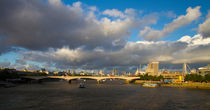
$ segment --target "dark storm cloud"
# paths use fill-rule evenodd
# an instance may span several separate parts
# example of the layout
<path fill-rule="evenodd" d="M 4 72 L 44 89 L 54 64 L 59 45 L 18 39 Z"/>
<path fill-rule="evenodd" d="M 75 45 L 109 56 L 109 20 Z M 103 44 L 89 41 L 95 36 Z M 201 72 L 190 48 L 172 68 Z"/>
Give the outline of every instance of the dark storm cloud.
<path fill-rule="evenodd" d="M 34 50 L 45 50 L 49 48 L 60 48 L 64 46 L 68 46 L 71 48 L 76 48 L 82 46 L 88 49 L 91 49 L 97 47 L 103 47 L 106 49 L 113 48 L 111 49 L 120 48 L 125 45 L 126 41 L 130 34 L 129 29 L 136 28 L 139 22 L 133 18 L 128 16 L 122 19 L 117 19 L 116 21 L 112 21 L 106 17 L 99 20 L 97 20 L 94 14 L 94 10 L 83 10 L 80 2 L 73 3 L 72 5 L 67 5 L 63 4 L 60 0 L 50 0 L 45 2 L 42 0 L 14 0 L 16 1 L 8 0 L 0 0 L 0 14 L 1 12 L 0 21 L 0 34 L 4 34 L 5 39 L 1 38 L 0 44 L 1 48 L 16 46 Z"/>
<path fill-rule="evenodd" d="M 54 67 L 64 69 L 69 67 L 78 68 L 76 67 L 89 69 L 108 68 L 117 67 L 119 68 L 136 66 L 140 64 L 146 64 L 153 61 L 158 61 L 162 64 L 180 64 L 185 62 L 190 63 L 206 63 L 210 61 L 210 52 L 208 51 L 210 48 L 210 39 L 203 39 L 201 35 L 195 35 L 194 37 L 184 36 L 179 40 L 174 42 L 158 41 L 159 42 L 148 41 L 128 42 L 123 48 L 114 51 L 106 50 L 102 48 L 98 48 L 93 50 L 86 50 L 82 47 L 76 48 L 77 49 L 72 49 L 65 47 L 58 49 L 50 49 L 46 52 L 38 51 L 25 51 L 19 52 L 25 56 L 20 59 L 25 60 L 40 62 L 48 64 L 54 64 Z"/>
<path fill-rule="evenodd" d="M 71 5 L 64 4 L 59 0 L 51 0 L 47 1 L 43 0 L 0 0 L 0 52 L 2 53 L 11 47 L 23 48 L 23 50 L 17 50 L 20 55 L 13 66 L 17 68 L 27 67 L 34 68 L 39 68 L 40 65 L 31 64 L 27 64 L 27 61 L 38 62 L 48 67 L 64 69 L 68 67 L 75 67 L 91 69 L 100 68 L 111 68 L 116 66 L 124 68 L 131 67 L 141 64 L 146 64 L 152 61 L 159 61 L 162 63 L 178 63 L 189 62 L 210 61 L 210 57 L 209 49 L 210 39 L 203 39 L 201 35 L 193 36 L 195 37 L 186 36 L 177 41 L 172 42 L 162 41 L 145 41 L 129 42 L 128 39 L 132 33 L 130 30 L 135 29 L 142 29 L 149 24 L 157 24 L 158 15 L 154 13 L 137 18 L 136 14 L 134 9 L 127 9 L 123 12 L 115 9 L 109 9 L 104 11 L 104 14 L 93 7 L 86 6 L 85 9 L 80 2 L 76 2 Z M 199 6 L 194 8 L 188 8 L 186 15 L 179 16 L 170 23 L 166 25 L 162 31 L 154 30 L 147 26 L 140 34 L 152 34 L 152 39 L 161 38 L 179 28 L 190 23 L 195 20 L 201 15 Z M 208 18 L 204 23 L 200 25 L 200 33 L 204 32 L 202 27 L 208 26 Z"/>
<path fill-rule="evenodd" d="M 25 57 L 22 59 L 26 60 L 30 60 L 33 61 L 50 63 L 54 62 L 56 67 L 58 68 L 75 67 L 94 68 L 98 68 L 114 66 L 130 66 L 142 64 L 145 64 L 151 61 L 163 61 L 170 62 L 171 59 L 166 58 L 169 57 L 173 53 L 181 49 L 186 48 L 187 44 L 186 43 L 178 42 L 175 43 L 161 42 L 146 44 L 143 42 L 136 43 L 134 42 L 128 42 L 125 47 L 117 51 L 108 51 L 101 49 L 96 49 L 92 51 L 86 50 L 82 48 L 78 48 L 74 50 L 66 47 L 52 51 L 44 52 L 39 51 L 25 52 L 23 53 Z M 161 59 L 159 58 L 162 57 Z"/>

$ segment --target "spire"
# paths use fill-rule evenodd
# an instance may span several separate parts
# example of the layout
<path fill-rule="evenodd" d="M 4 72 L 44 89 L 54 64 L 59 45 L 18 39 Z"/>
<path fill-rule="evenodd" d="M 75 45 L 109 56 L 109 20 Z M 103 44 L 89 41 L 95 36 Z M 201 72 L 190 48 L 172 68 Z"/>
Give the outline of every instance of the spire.
<path fill-rule="evenodd" d="M 139 70 L 137 65 L 137 71 L 136 69 L 135 75 L 138 75 L 139 74 Z"/>

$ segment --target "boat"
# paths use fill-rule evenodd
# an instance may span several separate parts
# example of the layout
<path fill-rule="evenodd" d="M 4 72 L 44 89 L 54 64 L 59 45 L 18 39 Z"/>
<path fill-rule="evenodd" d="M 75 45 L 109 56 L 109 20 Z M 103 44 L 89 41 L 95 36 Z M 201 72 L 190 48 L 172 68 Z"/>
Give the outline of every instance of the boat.
<path fill-rule="evenodd" d="M 141 86 L 146 87 L 158 87 L 158 84 L 149 83 L 145 83 Z"/>
<path fill-rule="evenodd" d="M 79 88 L 85 88 L 85 87 L 84 83 L 80 83 L 79 86 Z"/>

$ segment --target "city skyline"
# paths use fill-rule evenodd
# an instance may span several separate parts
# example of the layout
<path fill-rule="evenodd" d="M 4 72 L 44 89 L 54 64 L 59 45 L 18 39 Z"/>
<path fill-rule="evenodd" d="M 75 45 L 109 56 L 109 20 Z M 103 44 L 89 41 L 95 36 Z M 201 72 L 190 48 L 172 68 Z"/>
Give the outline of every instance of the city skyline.
<path fill-rule="evenodd" d="M 143 66 L 151 62 L 156 61 L 160 62 L 160 65 L 167 65 L 170 69 L 170 65 L 174 65 L 176 69 L 180 68 L 183 63 L 190 63 L 199 67 L 206 65 L 210 62 L 210 10 L 210 2 L 205 0 L 197 1 L 194 0 L 188 1 L 177 0 L 176 3 L 166 1 L 139 1 L 135 0 L 115 1 L 103 0 L 99 1 L 95 0 L 91 1 L 85 0 L 33 0 L 29 1 L 23 0 L 10 1 L 6 0 L 0 1 L 0 12 L 3 16 L 0 16 L 0 67 L 8 67 L 20 69 L 26 68 L 37 69 L 45 68 L 48 70 L 63 70 L 67 68 L 93 69 L 100 69 L 111 70 L 114 68 L 126 68 L 135 72 L 137 66 L 142 64 Z"/>

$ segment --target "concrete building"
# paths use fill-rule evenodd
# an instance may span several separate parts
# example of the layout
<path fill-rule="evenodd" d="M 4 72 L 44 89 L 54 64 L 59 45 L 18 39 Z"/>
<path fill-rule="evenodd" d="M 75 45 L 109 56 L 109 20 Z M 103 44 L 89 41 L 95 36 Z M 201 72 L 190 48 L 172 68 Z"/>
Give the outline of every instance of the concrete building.
<path fill-rule="evenodd" d="M 202 67 L 198 68 L 198 72 L 201 76 L 202 75 L 210 74 L 210 63 L 208 66 L 204 67 Z"/>
<path fill-rule="evenodd" d="M 135 76 L 141 75 L 140 74 L 138 67 L 137 68 L 137 69 L 135 73 Z"/>
<path fill-rule="evenodd" d="M 146 73 L 148 73 L 150 75 L 154 75 L 152 76 L 159 75 L 159 62 L 152 62 L 150 63 L 149 63 L 147 68 L 146 69 Z"/>
<path fill-rule="evenodd" d="M 99 73 L 100 76 L 104 76 L 103 70 L 100 70 Z"/>
<path fill-rule="evenodd" d="M 71 74 L 73 75 L 77 73 L 73 70 L 75 69 L 71 69 Z"/>
<path fill-rule="evenodd" d="M 137 69 L 135 73 L 135 76 L 142 75 L 145 73 L 141 71 L 141 63 L 139 67 L 137 65 Z"/>
<path fill-rule="evenodd" d="M 112 75 L 114 76 L 118 74 L 118 70 L 115 68 L 113 68 Z"/>
<path fill-rule="evenodd" d="M 162 71 L 161 75 L 162 75 L 164 79 L 170 82 L 182 82 L 184 80 L 181 72 L 172 72 L 166 71 Z"/>
<path fill-rule="evenodd" d="M 197 74 L 197 70 L 196 69 L 192 69 L 190 72 L 190 74 Z"/>

